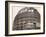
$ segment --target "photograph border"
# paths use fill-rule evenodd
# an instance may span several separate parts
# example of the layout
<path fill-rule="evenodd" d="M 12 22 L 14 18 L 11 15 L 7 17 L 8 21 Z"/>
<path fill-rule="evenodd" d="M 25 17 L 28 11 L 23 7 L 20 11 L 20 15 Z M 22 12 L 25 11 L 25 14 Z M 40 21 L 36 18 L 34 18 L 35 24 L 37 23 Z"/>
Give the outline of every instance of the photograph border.
<path fill-rule="evenodd" d="M 18 1 L 5 1 L 5 36 L 12 36 L 24 35 L 30 35 L 41 34 L 45 34 L 45 3 L 37 2 L 30 2 Z M 32 33 L 20 34 L 11 34 L 9 35 L 8 32 L 9 34 L 8 29 L 8 2 L 11 2 L 16 3 L 14 2 L 18 3 L 22 3 L 31 4 L 42 4 L 43 6 L 43 25 L 44 23 L 43 28 L 43 32 L 41 33 Z"/>

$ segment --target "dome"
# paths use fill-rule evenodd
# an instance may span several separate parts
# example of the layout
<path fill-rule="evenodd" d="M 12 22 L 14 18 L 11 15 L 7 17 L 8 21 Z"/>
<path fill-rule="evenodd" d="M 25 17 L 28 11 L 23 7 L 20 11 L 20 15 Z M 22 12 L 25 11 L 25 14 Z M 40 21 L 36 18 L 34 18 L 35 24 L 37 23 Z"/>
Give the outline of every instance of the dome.
<path fill-rule="evenodd" d="M 38 10 L 32 7 L 26 7 L 24 8 L 23 8 L 19 11 L 14 20 L 13 26 L 13 30 L 22 30 L 35 29 L 40 29 L 40 15 L 38 11 L 36 11 Z"/>

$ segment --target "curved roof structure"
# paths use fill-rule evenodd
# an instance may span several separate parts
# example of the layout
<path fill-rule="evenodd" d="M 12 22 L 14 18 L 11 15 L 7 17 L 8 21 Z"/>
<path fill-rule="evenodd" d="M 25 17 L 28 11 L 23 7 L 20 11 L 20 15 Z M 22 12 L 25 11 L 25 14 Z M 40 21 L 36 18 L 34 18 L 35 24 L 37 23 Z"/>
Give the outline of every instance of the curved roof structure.
<path fill-rule="evenodd" d="M 16 16 L 14 22 L 14 24 L 12 24 L 16 27 L 14 29 L 18 28 L 15 26 L 19 25 L 18 26 L 20 25 L 22 27 L 21 25 L 23 24 L 24 26 L 26 23 L 27 27 L 30 23 L 40 23 L 40 15 L 38 11 L 34 8 L 32 7 L 26 7 L 22 9 L 21 9 Z M 32 27 L 28 28 L 28 27 L 25 29 L 30 29 Z M 21 31 L 21 28 L 20 29 Z"/>

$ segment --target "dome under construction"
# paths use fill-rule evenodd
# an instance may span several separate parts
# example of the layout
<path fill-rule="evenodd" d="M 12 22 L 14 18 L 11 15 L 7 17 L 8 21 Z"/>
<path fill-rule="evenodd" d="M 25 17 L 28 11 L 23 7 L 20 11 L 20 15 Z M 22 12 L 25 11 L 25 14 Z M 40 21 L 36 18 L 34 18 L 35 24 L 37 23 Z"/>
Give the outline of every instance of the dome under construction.
<path fill-rule="evenodd" d="M 27 30 L 36 29 L 40 29 L 40 15 L 38 11 L 36 11 L 38 10 L 32 7 L 26 7 L 21 9 L 20 10 L 14 19 L 13 26 L 13 30 Z"/>

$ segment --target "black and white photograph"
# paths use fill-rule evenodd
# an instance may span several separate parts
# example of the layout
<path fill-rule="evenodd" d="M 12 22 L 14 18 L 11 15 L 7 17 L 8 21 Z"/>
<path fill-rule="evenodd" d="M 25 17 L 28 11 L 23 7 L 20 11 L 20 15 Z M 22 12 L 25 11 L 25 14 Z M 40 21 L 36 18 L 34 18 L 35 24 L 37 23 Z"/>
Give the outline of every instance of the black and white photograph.
<path fill-rule="evenodd" d="M 16 2 L 18 1 L 10 2 L 6 1 L 5 6 L 6 13 L 5 11 L 6 15 L 5 14 L 6 18 L 6 29 L 5 27 L 6 31 L 6 35 L 17 35 L 21 34 L 19 35 L 24 34 L 24 35 L 27 34 L 44 34 L 45 30 L 44 26 L 45 28 L 44 20 L 45 22 L 44 17 L 45 19 L 44 15 L 45 11 L 44 12 L 45 7 L 44 9 L 44 3 L 31 2 Z M 7 30 L 8 30 L 8 31 L 7 32 Z"/>
<path fill-rule="evenodd" d="M 13 24 L 13 30 L 27 30 L 36 29 L 40 29 L 40 14 L 39 13 L 35 8 L 31 7 L 25 7 L 21 9 L 18 11 L 18 13 L 14 19 Z M 20 8 L 21 8 L 21 7 L 20 6 Z"/>

